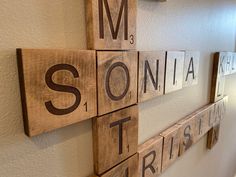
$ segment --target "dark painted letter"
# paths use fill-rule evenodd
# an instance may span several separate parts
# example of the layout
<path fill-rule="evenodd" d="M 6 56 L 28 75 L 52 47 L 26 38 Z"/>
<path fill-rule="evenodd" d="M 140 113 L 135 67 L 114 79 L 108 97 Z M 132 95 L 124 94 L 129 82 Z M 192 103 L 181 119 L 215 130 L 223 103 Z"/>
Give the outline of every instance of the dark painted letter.
<path fill-rule="evenodd" d="M 48 111 L 53 114 L 56 115 L 63 115 L 68 114 L 74 111 L 79 105 L 81 101 L 81 94 L 79 90 L 74 87 L 57 84 L 53 82 L 52 77 L 54 73 L 61 70 L 65 70 L 69 71 L 73 74 L 74 78 L 78 78 L 79 76 L 79 74 L 75 67 L 71 66 L 73 65 L 63 64 L 60 64 L 52 66 L 46 73 L 45 78 L 45 80 L 47 85 L 50 89 L 61 92 L 66 92 L 74 94 L 76 98 L 75 101 L 75 102 L 71 107 L 64 109 L 59 109 L 53 106 L 52 102 L 50 101 L 45 102 L 45 105 Z"/>

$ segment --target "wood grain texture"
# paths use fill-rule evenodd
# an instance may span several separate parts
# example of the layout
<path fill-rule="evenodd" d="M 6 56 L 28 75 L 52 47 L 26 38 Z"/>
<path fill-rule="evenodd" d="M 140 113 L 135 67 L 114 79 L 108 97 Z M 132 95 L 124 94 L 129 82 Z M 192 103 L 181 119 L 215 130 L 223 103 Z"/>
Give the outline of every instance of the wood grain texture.
<path fill-rule="evenodd" d="M 59 128 L 94 117 L 97 113 L 96 92 L 96 62 L 95 51 L 69 50 L 27 49 L 17 49 L 18 59 L 18 63 L 22 100 L 25 131 L 28 136 L 33 136 Z"/>
<path fill-rule="evenodd" d="M 200 56 L 200 52 L 196 51 L 185 51 L 184 67 L 183 82 L 183 87 L 187 87 L 195 85 L 197 85 L 198 81 L 199 68 Z"/>
<path fill-rule="evenodd" d="M 225 52 L 217 52 L 219 53 L 215 53 L 214 57 L 213 66 L 212 83 L 211 90 L 210 101 L 213 103 L 223 98 L 224 97 L 224 93 L 225 77 L 225 60 L 226 62 L 225 56 L 228 54 Z"/>
<path fill-rule="evenodd" d="M 115 167 L 109 171 L 102 175 L 99 176 L 102 177 L 137 177 L 138 173 L 138 159 L 137 154 L 133 156 L 128 159 Z"/>
<path fill-rule="evenodd" d="M 146 52 L 142 51 L 140 52 L 139 53 L 139 79 L 138 84 L 139 82 L 138 89 L 139 89 L 138 94 L 138 101 L 141 102 L 145 101 L 164 94 L 164 85 L 165 65 L 165 58 L 166 52 L 164 51 L 154 51 Z"/>
<path fill-rule="evenodd" d="M 139 177 L 156 177 L 160 175 L 161 173 L 162 158 L 163 142 L 163 137 L 162 137 L 158 135 L 150 139 L 144 143 L 140 145 L 138 149 L 139 167 Z"/>
<path fill-rule="evenodd" d="M 196 123 L 196 116 L 193 116 L 178 122 L 177 124 L 180 125 L 180 141 L 179 152 L 179 156 L 183 155 L 195 142 L 193 141 L 195 141 Z"/>
<path fill-rule="evenodd" d="M 220 128 L 220 124 L 215 125 L 208 133 L 207 142 L 207 148 L 210 149 L 211 149 L 215 146 L 219 139 Z"/>
<path fill-rule="evenodd" d="M 180 136 L 180 126 L 178 125 L 174 125 L 163 132 L 159 135 L 162 136 L 164 138 L 163 145 L 162 163 L 162 172 L 164 172 L 169 166 L 175 162 L 178 157 L 179 152 Z"/>
<path fill-rule="evenodd" d="M 168 51 L 167 53 L 166 62 L 165 87 L 165 94 L 182 89 L 183 87 L 183 77 L 184 59 L 185 53 L 180 51 Z"/>
<path fill-rule="evenodd" d="M 93 118 L 93 132 L 94 154 L 94 158 L 95 172 L 100 175 L 111 168 L 124 160 L 137 152 L 138 140 L 138 106 L 133 106 L 128 108 L 102 116 L 102 117 Z"/>
<path fill-rule="evenodd" d="M 137 52 L 131 51 L 133 52 L 97 52 L 98 74 L 98 114 L 101 115 L 123 108 L 137 103 L 137 69 L 138 65 Z"/>
<path fill-rule="evenodd" d="M 201 139 L 209 130 L 212 126 L 210 122 L 208 122 L 212 119 L 211 116 L 214 120 L 214 104 L 210 104 L 208 105 L 207 105 L 198 110 L 195 115 L 196 126 L 194 136 L 194 143 L 195 143 Z"/>
<path fill-rule="evenodd" d="M 104 50 L 115 50 L 124 49 L 128 50 L 136 48 L 136 24 L 137 8 L 137 4 L 136 0 L 86 0 L 86 11 L 87 33 L 87 44 L 89 49 Z"/>

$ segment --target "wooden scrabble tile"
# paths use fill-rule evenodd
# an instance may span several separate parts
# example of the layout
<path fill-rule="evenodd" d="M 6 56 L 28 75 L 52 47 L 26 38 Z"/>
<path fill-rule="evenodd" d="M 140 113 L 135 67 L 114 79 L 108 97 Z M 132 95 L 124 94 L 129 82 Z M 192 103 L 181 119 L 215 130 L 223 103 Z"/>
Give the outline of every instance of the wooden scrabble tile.
<path fill-rule="evenodd" d="M 207 143 L 207 148 L 210 149 L 211 149 L 215 146 L 219 139 L 220 125 L 219 123 L 218 125 L 216 125 L 208 132 Z"/>
<path fill-rule="evenodd" d="M 128 159 L 117 166 L 113 168 L 109 171 L 99 177 L 137 177 L 138 175 L 138 159 L 137 154 L 133 156 Z"/>
<path fill-rule="evenodd" d="M 105 115 L 97 118 L 93 118 L 93 131 L 94 153 L 94 158 L 95 168 L 96 174 L 101 174 L 108 170 L 122 161 L 131 156 L 137 152 L 138 140 L 138 106 L 133 106 L 128 108 Z"/>
<path fill-rule="evenodd" d="M 24 121 L 26 134 L 29 136 L 33 136 L 71 124 L 82 121 L 97 115 L 96 90 L 96 60 L 95 51 L 69 50 L 27 49 L 17 49 L 19 74 L 21 90 Z"/>
<path fill-rule="evenodd" d="M 176 51 L 169 51 L 167 53 L 166 64 L 166 68 L 165 87 L 165 94 L 168 93 L 181 89 L 182 89 L 183 85 L 183 75 L 184 61 L 184 57 L 185 53 L 184 52 Z"/>
<path fill-rule="evenodd" d="M 236 73 L 236 53 L 232 53 L 232 57 L 231 68 L 231 72 L 229 73 L 233 74 Z"/>
<path fill-rule="evenodd" d="M 162 172 L 168 168 L 178 157 L 179 152 L 180 136 L 180 126 L 178 125 L 174 125 L 160 134 L 163 138 L 164 136 L 163 146 L 162 163 Z"/>
<path fill-rule="evenodd" d="M 199 140 L 210 130 L 212 126 L 210 122 L 209 121 L 211 116 L 213 115 L 213 120 L 214 118 L 214 104 L 210 104 L 205 106 L 196 112 L 195 121 L 196 127 L 194 135 L 194 143 L 195 143 Z"/>
<path fill-rule="evenodd" d="M 138 65 L 137 60 L 137 52 L 116 52 L 97 52 L 97 56 L 98 70 L 97 68 L 98 76 L 98 114 L 101 115 L 123 108 L 137 103 L 137 69 Z"/>
<path fill-rule="evenodd" d="M 196 85 L 198 82 L 198 72 L 199 68 L 200 52 L 194 51 L 186 51 L 185 54 L 184 66 L 183 83 L 183 87 L 187 87 L 189 86 Z"/>
<path fill-rule="evenodd" d="M 164 51 L 159 51 L 147 52 L 141 51 L 143 52 L 139 52 L 139 84 L 138 89 L 139 87 L 138 98 L 139 102 L 142 102 L 150 99 L 164 94 L 164 85 L 165 65 L 165 58 L 166 52 Z"/>
<path fill-rule="evenodd" d="M 225 57 L 227 53 L 225 55 L 225 52 L 220 52 L 216 53 L 215 53 L 214 57 L 213 68 L 212 81 L 211 92 L 210 99 L 212 103 L 213 103 L 223 98 L 224 97 L 224 93 L 225 77 L 225 64 L 224 64 L 226 60 Z"/>
<path fill-rule="evenodd" d="M 215 123 L 213 124 L 217 124 L 225 117 L 226 109 L 226 105 L 227 97 L 224 98 L 218 101 L 214 104 L 214 109 Z"/>
<path fill-rule="evenodd" d="M 192 116 L 179 122 L 178 123 L 180 126 L 180 139 L 179 156 L 181 156 L 186 151 L 194 144 L 196 128 L 196 121 L 195 116 Z"/>
<path fill-rule="evenodd" d="M 232 61 L 233 53 L 231 52 L 226 52 L 226 55 L 221 57 L 224 57 L 220 60 L 223 60 L 224 68 L 224 75 L 228 75 L 231 74 L 232 65 Z"/>
<path fill-rule="evenodd" d="M 163 142 L 163 137 L 159 136 L 155 136 L 139 146 L 138 150 L 139 166 L 139 177 L 156 177 L 160 175 L 161 173 L 162 154 Z"/>
<path fill-rule="evenodd" d="M 86 0 L 86 9 L 87 35 L 88 47 L 89 49 L 106 50 L 129 49 L 136 49 L 136 18 L 137 4 L 136 0 L 95 0 L 97 1 L 91 0 Z"/>

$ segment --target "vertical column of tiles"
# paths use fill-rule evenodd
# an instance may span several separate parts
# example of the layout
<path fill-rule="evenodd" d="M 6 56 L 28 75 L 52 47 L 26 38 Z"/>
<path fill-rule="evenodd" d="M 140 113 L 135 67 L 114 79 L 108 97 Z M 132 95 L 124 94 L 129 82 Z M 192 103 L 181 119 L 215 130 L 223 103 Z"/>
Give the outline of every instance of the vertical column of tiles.
<path fill-rule="evenodd" d="M 95 118 L 93 120 L 93 132 L 94 152 L 94 156 L 95 170 L 96 174 L 100 175 L 112 168 L 137 152 L 138 138 L 138 106 L 133 106 L 128 108 L 105 115 L 101 117 Z"/>
<path fill-rule="evenodd" d="M 97 115 L 96 86 L 96 60 L 95 51 L 65 50 L 48 50 L 26 49 L 17 49 L 18 59 L 18 64 L 20 81 L 23 112 L 25 131 L 28 136 L 33 136 L 71 124 L 88 119 Z"/>
<path fill-rule="evenodd" d="M 164 84 L 165 64 L 165 60 L 166 52 L 164 51 L 155 51 L 153 52 L 139 52 L 139 73 L 138 98 L 138 102 L 142 102 L 150 99 L 164 94 Z"/>

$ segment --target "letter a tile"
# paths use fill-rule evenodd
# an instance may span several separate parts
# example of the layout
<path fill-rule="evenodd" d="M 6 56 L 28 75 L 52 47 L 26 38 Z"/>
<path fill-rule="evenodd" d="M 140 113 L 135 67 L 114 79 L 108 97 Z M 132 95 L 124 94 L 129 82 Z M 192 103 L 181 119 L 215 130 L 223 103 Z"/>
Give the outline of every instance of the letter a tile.
<path fill-rule="evenodd" d="M 165 64 L 165 60 L 166 52 L 164 51 L 154 51 L 152 52 L 139 52 L 139 94 L 138 96 L 139 102 L 142 102 L 153 98 L 157 96 L 160 96 L 164 94 L 164 84 Z"/>
<path fill-rule="evenodd" d="M 131 49 L 135 49 L 136 45 L 136 10 L 137 12 L 136 0 L 86 0 L 87 28 L 87 37 L 88 45 L 89 49 L 106 50 L 116 50 L 123 49 L 127 50 Z"/>
<path fill-rule="evenodd" d="M 95 170 L 96 174 L 101 174 L 110 169 L 114 166 L 131 156 L 137 152 L 138 140 L 138 108 L 136 105 L 131 107 L 96 118 L 93 119 L 93 130 L 94 152 L 94 156 Z"/>
<path fill-rule="evenodd" d="M 161 174 L 162 156 L 163 141 L 163 137 L 159 136 L 157 136 L 150 139 L 141 145 L 140 145 L 138 149 L 139 163 L 139 177 L 156 177 L 160 175 Z"/>
<path fill-rule="evenodd" d="M 184 70 L 183 87 L 187 87 L 189 86 L 196 85 L 198 82 L 198 74 L 199 66 L 200 52 L 194 51 L 186 51 L 185 54 L 184 66 Z"/>
<path fill-rule="evenodd" d="M 57 50 L 17 49 L 19 74 L 20 81 L 22 102 L 25 131 L 28 136 L 33 136 L 68 125 L 85 120 L 92 117 L 95 117 L 97 113 L 96 92 L 96 60 L 95 51 L 65 50 Z"/>
<path fill-rule="evenodd" d="M 137 59 L 137 52 L 97 52 L 98 74 L 98 114 L 101 115 L 123 108 L 137 103 Z"/>

